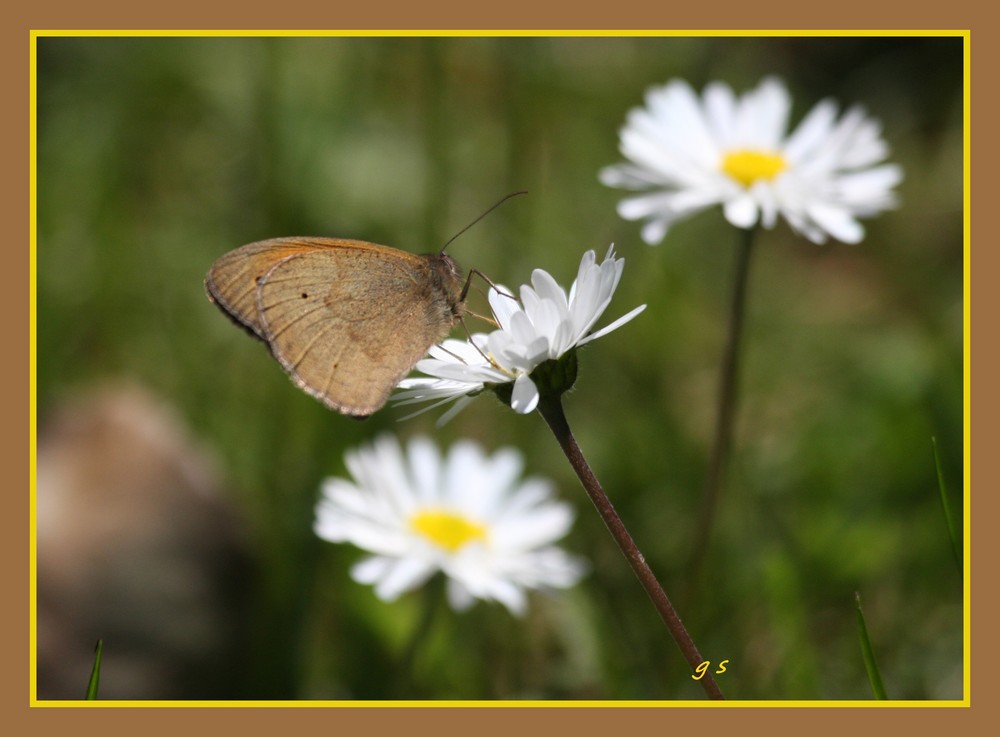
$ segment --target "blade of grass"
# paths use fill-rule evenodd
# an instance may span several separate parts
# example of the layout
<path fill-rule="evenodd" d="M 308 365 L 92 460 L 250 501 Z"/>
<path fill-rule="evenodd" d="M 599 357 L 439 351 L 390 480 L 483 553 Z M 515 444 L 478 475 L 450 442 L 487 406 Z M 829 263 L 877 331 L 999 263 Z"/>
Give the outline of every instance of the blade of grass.
<path fill-rule="evenodd" d="M 856 609 L 860 644 L 866 669 L 873 693 L 876 699 L 884 700 L 888 699 L 875 658 L 867 630 L 861 606 L 860 593 L 855 592 Z"/>
<path fill-rule="evenodd" d="M 932 436 L 932 444 L 937 475 L 940 498 L 956 564 L 960 573 L 963 568 L 961 545 L 954 515 L 949 504 L 946 486 L 943 476 L 936 437 Z"/>
<path fill-rule="evenodd" d="M 103 647 L 103 641 L 98 639 L 95 649 L 95 657 L 92 672 L 89 681 L 86 694 L 86 700 L 96 700 L 98 692 L 101 660 Z"/>

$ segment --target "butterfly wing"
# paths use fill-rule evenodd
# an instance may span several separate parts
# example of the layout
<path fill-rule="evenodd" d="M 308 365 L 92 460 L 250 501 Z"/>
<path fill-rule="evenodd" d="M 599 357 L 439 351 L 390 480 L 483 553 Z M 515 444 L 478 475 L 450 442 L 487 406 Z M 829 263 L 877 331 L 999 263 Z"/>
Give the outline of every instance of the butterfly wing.
<path fill-rule="evenodd" d="M 456 321 L 459 284 L 457 275 L 443 272 L 438 259 L 355 241 L 312 241 L 312 247 L 286 253 L 255 281 L 255 331 L 268 342 L 272 353 L 298 386 L 338 412 L 365 417 L 384 405 L 394 387 L 435 342 L 446 336 Z M 243 307 L 246 295 L 237 289 Z"/>
<path fill-rule="evenodd" d="M 257 282 L 277 263 L 290 256 L 311 251 L 320 246 L 324 239 L 278 238 L 248 244 L 227 253 L 216 260 L 205 278 L 205 288 L 210 300 L 218 306 L 234 321 L 262 340 L 267 341 L 258 317 L 256 300 Z"/>

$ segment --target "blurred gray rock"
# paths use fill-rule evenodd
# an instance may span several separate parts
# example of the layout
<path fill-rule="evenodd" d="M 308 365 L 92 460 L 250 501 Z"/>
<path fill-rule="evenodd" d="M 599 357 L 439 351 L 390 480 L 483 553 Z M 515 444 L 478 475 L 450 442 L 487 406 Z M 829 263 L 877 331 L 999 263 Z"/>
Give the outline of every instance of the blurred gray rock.
<path fill-rule="evenodd" d="M 230 500 L 223 494 L 211 461 L 169 407 L 135 384 L 107 385 L 58 408 L 42 421 L 38 441 L 37 471 L 38 699 L 83 699 L 98 638 L 104 641 L 99 699 L 193 699 L 240 698 L 244 689 L 248 596 L 252 567 L 242 526 Z"/>

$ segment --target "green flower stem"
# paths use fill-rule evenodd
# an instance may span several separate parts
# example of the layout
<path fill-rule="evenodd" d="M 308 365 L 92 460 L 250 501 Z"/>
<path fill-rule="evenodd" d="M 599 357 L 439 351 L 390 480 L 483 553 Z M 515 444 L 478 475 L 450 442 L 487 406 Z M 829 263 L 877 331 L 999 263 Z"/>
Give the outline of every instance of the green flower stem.
<path fill-rule="evenodd" d="M 421 609 L 417 623 L 411 633 L 408 641 L 397 662 L 396 690 L 398 698 L 418 698 L 415 694 L 418 688 L 415 671 L 418 654 L 423 645 L 428 641 L 433 624 L 441 608 L 446 595 L 445 588 L 445 576 L 439 573 L 431 577 L 421 591 Z"/>
<path fill-rule="evenodd" d="M 730 454 L 736 413 L 740 349 L 744 323 L 747 287 L 752 249 L 757 227 L 747 229 L 739 229 L 740 239 L 730 307 L 728 332 L 722 360 L 714 438 L 701 501 L 701 508 L 692 549 L 691 564 L 689 568 L 692 584 L 696 585 L 708 548 L 715 520 L 718 500 Z"/>
<path fill-rule="evenodd" d="M 696 646 L 666 594 L 659 583 L 588 464 L 569 427 L 559 395 L 543 395 L 538 407 L 539 412 L 548 424 L 599 513 L 635 574 L 644 588 L 691 668 L 694 672 L 704 661 Z M 711 672 L 707 670 L 699 681 L 711 699 L 725 699 Z"/>

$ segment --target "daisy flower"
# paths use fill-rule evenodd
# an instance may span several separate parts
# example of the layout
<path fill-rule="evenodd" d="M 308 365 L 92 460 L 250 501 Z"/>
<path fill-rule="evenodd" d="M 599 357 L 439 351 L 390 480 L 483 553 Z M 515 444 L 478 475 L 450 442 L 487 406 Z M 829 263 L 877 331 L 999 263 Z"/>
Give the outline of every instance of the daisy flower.
<path fill-rule="evenodd" d="M 324 481 L 316 510 L 315 533 L 330 542 L 349 542 L 371 553 L 352 568 L 351 575 L 358 583 L 373 585 L 377 597 L 388 602 L 417 587 L 438 571 L 446 575 L 448 600 L 455 610 L 466 610 L 477 599 L 498 601 L 519 617 L 527 610 L 527 590 L 548 590 L 572 587 L 583 576 L 587 564 L 554 545 L 571 527 L 574 515 L 569 505 L 554 499 L 552 484 L 536 477 L 519 480 L 523 465 L 520 453 L 509 447 L 488 455 L 472 441 L 459 441 L 442 457 L 433 443 L 423 436 L 411 440 L 405 452 L 393 436 L 385 435 L 369 446 L 346 453 L 345 460 L 351 479 L 331 478 Z"/>
<path fill-rule="evenodd" d="M 568 293 L 544 270 L 534 269 L 530 285 L 521 286 L 519 302 L 503 286 L 490 290 L 489 301 L 499 328 L 488 335 L 478 334 L 469 341 L 450 340 L 431 350 L 431 357 L 416 363 L 416 369 L 428 376 L 404 379 L 398 386 L 403 390 L 394 397 L 400 403 L 439 400 L 430 409 L 455 398 L 459 401 L 439 422 L 445 422 L 485 388 L 510 384 L 510 406 L 519 413 L 528 414 L 537 407 L 541 394 L 534 375 L 536 368 L 549 361 L 557 361 L 579 347 L 618 328 L 639 314 L 646 306 L 642 305 L 597 331 L 590 331 L 608 306 L 622 274 L 625 259 L 616 258 L 612 245 L 600 265 L 593 250 L 584 254 L 575 280 Z"/>
<path fill-rule="evenodd" d="M 829 236 L 846 243 L 861 242 L 865 230 L 856 218 L 874 215 L 897 204 L 892 189 L 903 178 L 900 166 L 881 163 L 889 153 L 878 122 L 856 106 L 837 119 L 837 106 L 831 99 L 818 102 L 791 134 L 787 133 L 791 100 L 785 85 L 775 78 L 765 78 L 758 87 L 737 98 L 729 86 L 717 81 L 706 86 L 701 100 L 684 80 L 675 80 L 646 92 L 646 106 L 631 110 L 620 132 L 620 151 L 629 162 L 606 167 L 598 175 L 605 185 L 644 192 L 620 201 L 617 212 L 627 220 L 645 220 L 641 235 L 648 244 L 659 244 L 674 222 L 721 203 L 726 220 L 738 228 L 749 228 L 758 223 L 771 229 L 780 214 L 795 231 L 820 244 Z"/>

